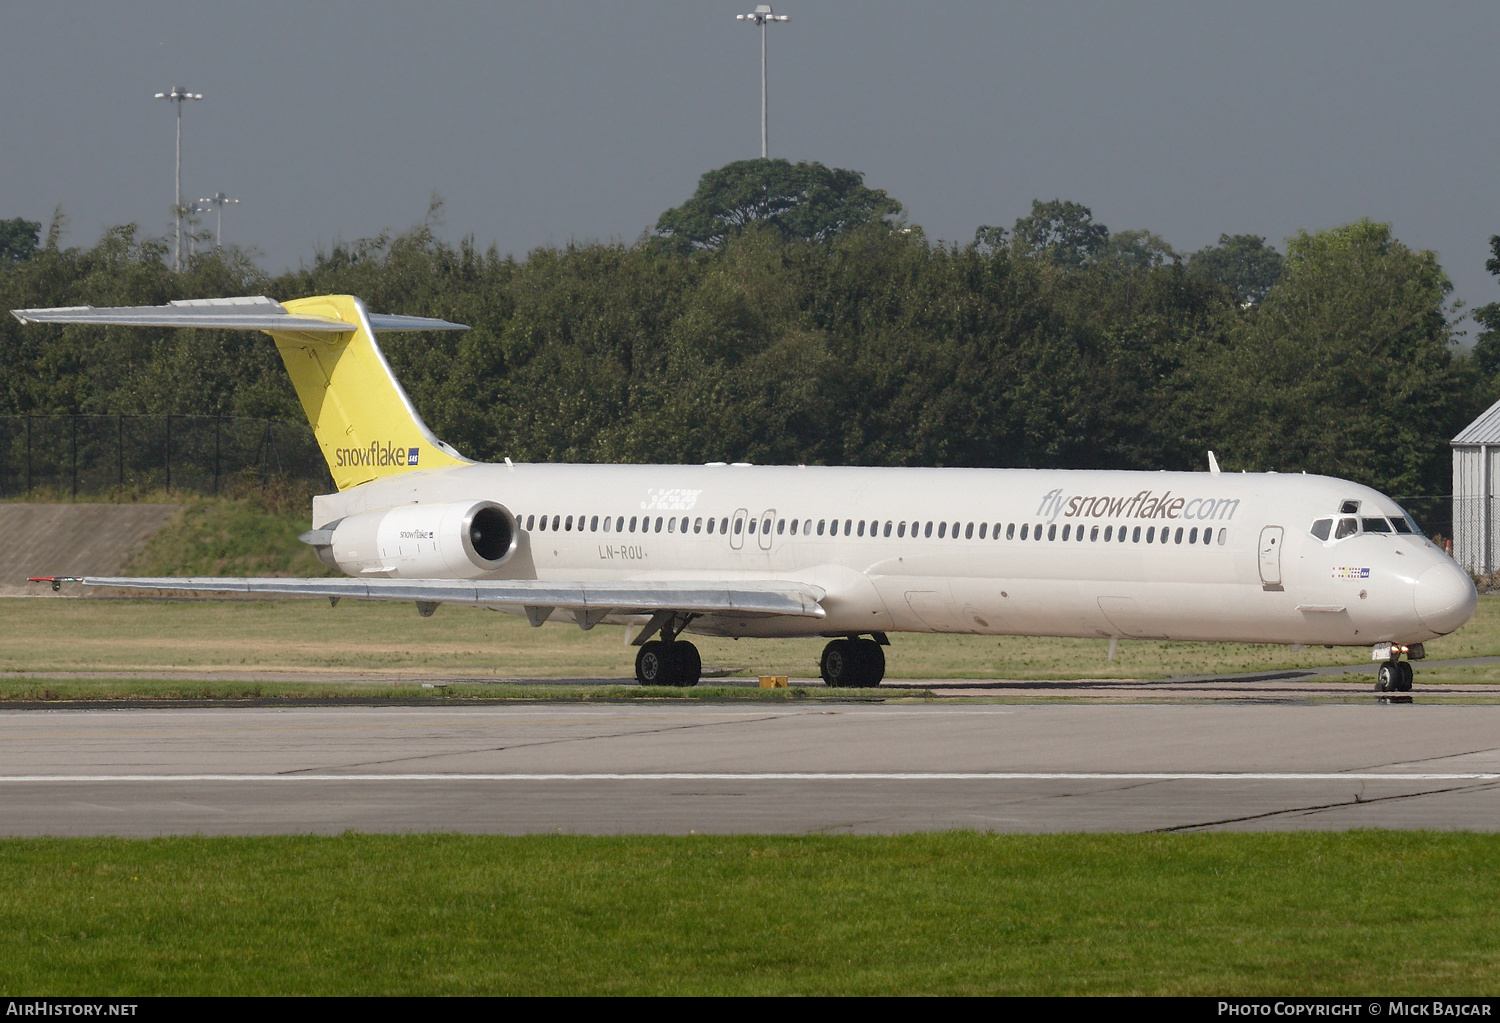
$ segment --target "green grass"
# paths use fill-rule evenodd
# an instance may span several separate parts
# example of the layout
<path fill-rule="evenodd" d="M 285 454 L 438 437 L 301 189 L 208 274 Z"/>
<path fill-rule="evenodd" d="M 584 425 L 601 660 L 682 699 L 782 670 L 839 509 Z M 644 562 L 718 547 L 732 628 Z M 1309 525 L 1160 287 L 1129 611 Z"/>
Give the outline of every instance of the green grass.
<path fill-rule="evenodd" d="M 178 503 L 184 508 L 171 525 L 155 534 L 122 570 L 120 574 L 143 576 L 279 576 L 308 577 L 338 574 L 318 561 L 311 548 L 296 538 L 308 529 L 307 508 L 311 498 L 302 491 L 273 487 L 263 491 L 249 488 L 243 498 L 217 498 L 177 493 L 152 495 L 160 503 Z"/>
<path fill-rule="evenodd" d="M 993 836 L 959 833 L 890 837 L 341 836 L 337 837 L 7 840 L 0 844 L 0 989 L 29 995 L 460 994 L 1144 994 L 1174 995 L 1497 994 L 1500 981 L 1500 837 L 1460 833 L 1354 832 L 1167 836 Z"/>
<path fill-rule="evenodd" d="M 693 688 L 647 687 L 636 684 L 585 684 L 465 683 L 426 685 L 418 681 L 344 683 L 336 682 L 252 682 L 168 679 L 0 679 L 0 703 L 107 702 L 187 702 L 245 703 L 317 701 L 436 705 L 483 701 L 609 702 L 675 700 L 783 702 L 814 700 L 850 701 L 936 698 L 930 690 L 886 685 L 873 695 L 857 691 L 797 686 L 778 689 L 760 689 L 750 679 L 737 684 L 701 683 Z"/>
<path fill-rule="evenodd" d="M 358 671 L 399 673 L 404 677 L 458 673 L 487 678 L 632 678 L 635 649 L 624 645 L 620 628 L 601 626 L 588 632 L 558 622 L 534 630 L 521 618 L 475 608 L 446 606 L 426 620 L 405 604 L 342 602 L 334 609 L 322 601 L 216 601 L 0 599 L 0 671 L 145 671 L 201 668 L 287 668 L 311 672 Z M 1176 674 L 1264 671 L 1368 662 L 1364 648 L 1293 650 L 1270 645 L 1122 642 L 1116 662 L 1107 661 L 1107 641 L 896 634 L 887 653 L 889 678 L 1158 678 Z M 732 640 L 694 637 L 708 669 L 737 669 L 745 675 L 774 674 L 815 678 L 823 640 Z M 1457 633 L 1427 645 L 1430 658 L 1500 655 L 1500 596 L 1484 596 L 1473 621 Z M 1492 684 L 1500 671 L 1483 669 L 1467 678 Z"/>

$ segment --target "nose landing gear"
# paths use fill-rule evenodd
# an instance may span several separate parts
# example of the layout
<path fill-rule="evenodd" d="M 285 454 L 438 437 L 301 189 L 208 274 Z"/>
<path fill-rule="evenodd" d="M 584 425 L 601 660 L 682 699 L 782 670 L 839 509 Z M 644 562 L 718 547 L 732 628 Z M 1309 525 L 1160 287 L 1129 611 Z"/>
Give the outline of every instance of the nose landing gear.
<path fill-rule="evenodd" d="M 1408 692 L 1412 689 L 1414 674 L 1411 664 L 1407 661 L 1391 660 L 1381 665 L 1378 670 L 1375 690 L 1381 692 Z"/>
<path fill-rule="evenodd" d="M 1379 692 L 1411 692 L 1413 681 L 1413 669 L 1409 661 L 1425 657 L 1425 651 L 1421 643 L 1406 645 L 1392 643 L 1375 644 L 1371 659 L 1384 662 L 1378 669 L 1375 690 Z M 1402 660 L 1403 654 L 1409 659 Z"/>

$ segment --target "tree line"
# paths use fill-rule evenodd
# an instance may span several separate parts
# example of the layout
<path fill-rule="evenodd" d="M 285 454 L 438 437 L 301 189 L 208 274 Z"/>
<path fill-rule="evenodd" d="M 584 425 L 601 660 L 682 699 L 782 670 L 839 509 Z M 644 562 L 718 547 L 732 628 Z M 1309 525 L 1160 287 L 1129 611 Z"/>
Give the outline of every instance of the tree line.
<path fill-rule="evenodd" d="M 1499 305 L 1478 311 L 1483 333 L 1474 355 L 1458 348 L 1448 280 L 1432 252 L 1411 249 L 1371 219 L 1287 238 L 1284 253 L 1254 235 L 1223 235 L 1217 245 L 1183 255 L 1150 231 L 1111 231 L 1078 202 L 1041 201 L 1009 228 L 980 227 L 969 244 L 936 243 L 902 217 L 901 205 L 851 171 L 755 159 L 705 174 L 696 193 L 635 244 L 600 243 L 534 250 L 522 259 L 438 238 L 431 223 L 329 248 L 298 269 L 272 277 L 236 248 L 198 255 L 174 274 L 165 242 L 122 225 L 88 249 L 62 245 L 63 222 L 0 221 L 0 299 L 6 307 L 157 304 L 176 299 L 264 293 L 280 300 L 333 291 L 361 296 L 374 311 L 436 316 L 472 325 L 470 332 L 386 335 L 382 341 L 394 369 L 435 431 L 472 458 L 588 462 L 707 462 L 1163 469 L 1203 469 L 1209 448 L 1227 470 L 1329 473 L 1402 495 L 1449 492 L 1449 437 L 1500 394 Z M 232 332 L 31 326 L 4 317 L 0 329 L 5 371 L 0 413 L 100 412 L 302 416 L 274 348 L 263 336 Z"/>

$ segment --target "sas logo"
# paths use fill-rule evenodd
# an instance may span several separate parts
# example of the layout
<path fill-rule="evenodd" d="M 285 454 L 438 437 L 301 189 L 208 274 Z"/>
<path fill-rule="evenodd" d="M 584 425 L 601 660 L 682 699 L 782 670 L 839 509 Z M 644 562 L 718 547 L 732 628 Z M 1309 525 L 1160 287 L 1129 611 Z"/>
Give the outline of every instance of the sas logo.
<path fill-rule="evenodd" d="M 1337 579 L 1366 579 L 1370 577 L 1370 568 L 1366 567 L 1355 567 L 1337 566 L 1332 569 L 1332 578 Z"/>
<path fill-rule="evenodd" d="M 378 467 L 401 466 L 417 466 L 419 461 L 419 447 L 398 447 L 391 443 L 372 442 L 368 447 L 358 448 L 334 448 L 334 460 L 336 468 L 361 466 Z"/>

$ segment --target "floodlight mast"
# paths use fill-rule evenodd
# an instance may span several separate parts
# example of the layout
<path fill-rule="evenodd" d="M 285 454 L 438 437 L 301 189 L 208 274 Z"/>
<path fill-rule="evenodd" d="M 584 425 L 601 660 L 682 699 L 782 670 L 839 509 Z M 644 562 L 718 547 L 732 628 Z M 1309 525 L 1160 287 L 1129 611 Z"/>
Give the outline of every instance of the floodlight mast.
<path fill-rule="evenodd" d="M 215 250 L 218 251 L 222 246 L 222 211 L 225 204 L 238 204 L 240 200 L 227 197 L 224 192 L 220 191 L 211 197 L 198 199 L 196 205 L 195 212 L 206 212 L 212 208 L 216 213 L 216 241 Z"/>
<path fill-rule="evenodd" d="M 762 4 L 757 6 L 753 13 L 736 15 L 737 20 L 753 22 L 761 28 L 761 159 L 767 158 L 768 154 L 767 84 L 766 59 L 766 26 L 768 22 L 786 22 L 791 19 L 786 15 L 775 15 L 770 5 Z"/>
<path fill-rule="evenodd" d="M 175 233 L 174 270 L 181 270 L 182 228 L 183 208 L 181 198 L 181 147 L 182 105 L 185 100 L 202 100 L 204 95 L 191 93 L 181 86 L 174 86 L 169 93 L 156 93 L 154 98 L 173 102 L 176 106 L 176 143 L 174 213 Z"/>

